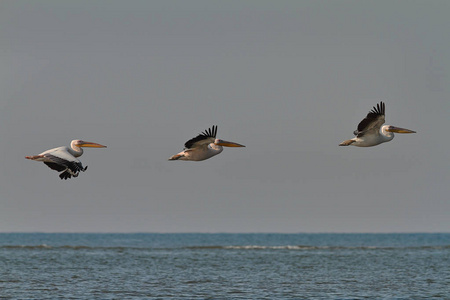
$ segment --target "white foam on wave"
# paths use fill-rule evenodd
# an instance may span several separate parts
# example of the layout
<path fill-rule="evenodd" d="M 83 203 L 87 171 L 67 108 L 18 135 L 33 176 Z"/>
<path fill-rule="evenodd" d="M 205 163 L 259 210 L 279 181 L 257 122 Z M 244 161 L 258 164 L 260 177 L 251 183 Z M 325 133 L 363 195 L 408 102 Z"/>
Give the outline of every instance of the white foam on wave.
<path fill-rule="evenodd" d="M 276 249 L 295 250 L 302 250 L 315 249 L 319 248 L 319 247 L 311 246 L 290 245 L 280 246 L 270 246 L 250 245 L 242 245 L 240 246 L 226 246 L 223 248 L 228 249 Z M 320 247 L 321 248 L 329 248 L 327 247 Z"/>

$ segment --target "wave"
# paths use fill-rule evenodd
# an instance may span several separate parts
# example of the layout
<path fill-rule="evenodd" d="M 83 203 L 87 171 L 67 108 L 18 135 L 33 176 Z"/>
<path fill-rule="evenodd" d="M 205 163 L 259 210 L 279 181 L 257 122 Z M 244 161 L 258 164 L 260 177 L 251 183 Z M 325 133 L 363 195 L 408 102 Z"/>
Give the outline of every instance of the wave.
<path fill-rule="evenodd" d="M 115 251 L 138 250 L 184 250 L 182 249 L 191 250 L 290 250 L 294 251 L 317 250 L 396 250 L 400 249 L 423 250 L 443 250 L 450 249 L 450 245 L 422 246 L 351 246 L 322 246 L 300 245 L 220 245 L 208 245 L 172 247 L 154 247 L 118 246 L 96 246 L 74 245 L 51 246 L 46 244 L 39 245 L 4 245 L 0 246 L 0 249 L 18 249 L 41 250 L 57 249 L 78 250 L 110 250 Z"/>
<path fill-rule="evenodd" d="M 105 247 L 77 245 L 69 245 L 55 246 L 51 246 L 46 244 L 43 244 L 39 245 L 6 245 L 0 246 L 0 249 L 31 249 L 29 250 L 38 249 L 65 249 L 82 250 L 107 249 L 115 249 L 117 250 L 132 249 L 132 247 Z M 137 248 L 135 249 L 139 249 L 141 248 Z"/>
<path fill-rule="evenodd" d="M 42 245 L 6 245 L 0 246 L 0 249 L 50 249 L 54 247 L 44 244 L 40 244 Z"/>
<path fill-rule="evenodd" d="M 381 250 L 410 249 L 450 249 L 450 245 L 434 246 L 407 246 L 403 247 L 383 246 L 320 246 L 298 245 L 277 245 L 273 246 L 257 245 L 231 245 L 227 246 L 200 246 L 186 247 L 192 249 L 221 249 L 244 250 Z"/>

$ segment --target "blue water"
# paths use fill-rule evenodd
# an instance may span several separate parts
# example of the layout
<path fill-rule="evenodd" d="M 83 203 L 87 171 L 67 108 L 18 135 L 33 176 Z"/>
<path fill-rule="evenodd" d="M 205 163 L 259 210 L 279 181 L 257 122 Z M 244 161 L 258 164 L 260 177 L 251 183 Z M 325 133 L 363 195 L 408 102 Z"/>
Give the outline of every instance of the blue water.
<path fill-rule="evenodd" d="M 450 234 L 86 234 L 0 233 L 0 299 L 7 299 L 450 299 Z"/>

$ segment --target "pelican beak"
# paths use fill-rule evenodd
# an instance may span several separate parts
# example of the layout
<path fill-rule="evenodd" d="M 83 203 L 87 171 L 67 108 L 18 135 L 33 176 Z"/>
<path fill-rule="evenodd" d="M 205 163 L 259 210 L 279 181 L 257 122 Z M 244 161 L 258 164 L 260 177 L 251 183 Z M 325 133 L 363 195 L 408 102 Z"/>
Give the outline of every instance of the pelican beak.
<path fill-rule="evenodd" d="M 77 146 L 82 147 L 87 147 L 102 148 L 106 148 L 106 146 L 96 143 L 91 142 L 87 142 L 83 141 L 82 143 Z"/>
<path fill-rule="evenodd" d="M 220 141 L 216 142 L 217 145 L 229 147 L 244 147 L 246 146 L 236 143 L 223 140 L 218 140 Z"/>
<path fill-rule="evenodd" d="M 395 126 L 391 126 L 386 130 L 390 132 L 401 133 L 415 133 L 417 132 L 408 129 L 396 127 Z"/>

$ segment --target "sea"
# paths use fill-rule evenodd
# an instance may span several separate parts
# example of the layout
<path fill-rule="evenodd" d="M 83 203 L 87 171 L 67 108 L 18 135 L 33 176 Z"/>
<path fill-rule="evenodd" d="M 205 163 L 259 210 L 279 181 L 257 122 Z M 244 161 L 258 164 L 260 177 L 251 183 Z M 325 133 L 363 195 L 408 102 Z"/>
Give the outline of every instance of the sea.
<path fill-rule="evenodd" d="M 0 299 L 450 299 L 450 233 L 384 234 L 274 234 L 183 233 L 177 234 L 135 233 L 120 234 L 49 233 L 0 233 Z"/>

